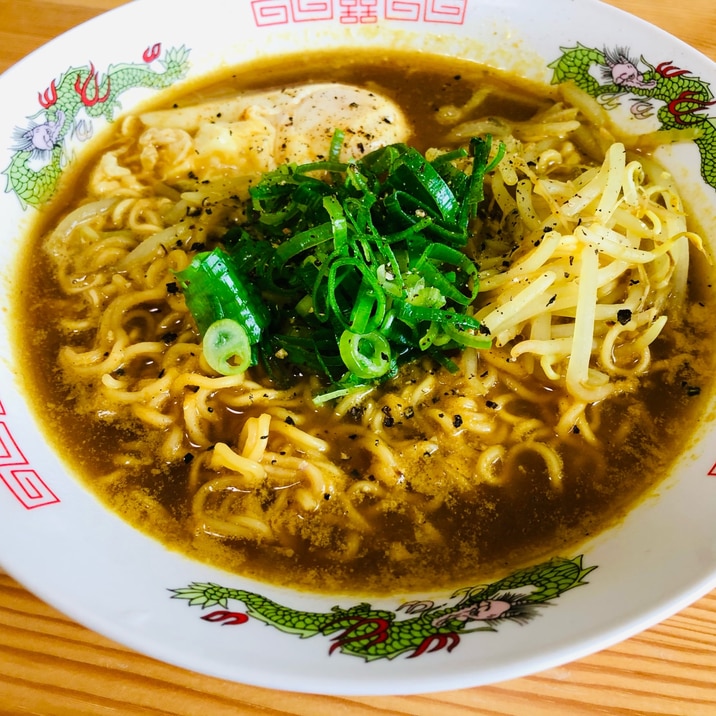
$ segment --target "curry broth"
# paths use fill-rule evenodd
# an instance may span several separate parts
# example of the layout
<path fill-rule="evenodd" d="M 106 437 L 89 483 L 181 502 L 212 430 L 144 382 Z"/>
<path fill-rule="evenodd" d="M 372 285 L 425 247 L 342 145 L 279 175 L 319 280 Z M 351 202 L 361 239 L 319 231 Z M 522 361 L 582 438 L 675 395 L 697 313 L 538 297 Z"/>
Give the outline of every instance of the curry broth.
<path fill-rule="evenodd" d="M 226 569 L 272 582 L 329 592 L 381 592 L 431 589 L 485 579 L 540 557 L 573 552 L 583 540 L 621 519 L 637 499 L 666 475 L 672 461 L 682 452 L 696 426 L 713 363 L 710 347 L 714 335 L 709 319 L 715 307 L 703 259 L 695 257 L 688 314 L 670 321 L 654 350 L 654 361 L 668 362 L 668 368 L 648 375 L 636 393 L 615 398 L 603 411 L 600 437 L 608 448 L 603 452 L 590 447 L 575 433 L 562 445 L 566 479 L 561 490 L 554 490 L 539 460 L 517 465 L 508 487 L 482 484 L 470 492 L 447 493 L 433 516 L 443 541 L 427 546 L 415 539 L 415 528 L 397 493 L 393 506 L 372 512 L 370 496 L 363 503 L 374 533 L 370 545 L 355 559 L 344 565 L 334 559 L 341 537 L 332 526 L 342 518 L 338 510 L 331 516 L 330 494 L 319 515 L 305 516 L 291 528 L 296 540 L 278 547 L 213 538 L 210 534 L 194 532 L 188 521 L 192 499 L 185 489 L 192 456 L 189 451 L 184 464 L 168 465 L 157 459 L 148 470 L 130 471 L 123 482 L 101 480 L 114 469 L 113 452 L 119 443 L 135 442 L 144 453 L 152 453 L 154 438 L 129 415 L 109 423 L 98 418 L 84 405 L 84 388 L 66 383 L 57 364 L 59 345 L 66 340 L 49 318 L 61 301 L 50 262 L 40 247 L 42 226 L 30 242 L 22 263 L 23 280 L 17 298 L 17 339 L 21 360 L 31 374 L 27 382 L 36 411 L 42 415 L 50 439 L 91 490 L 133 525 L 175 549 Z M 550 97 L 516 80 L 497 77 L 476 65 L 444 59 L 391 53 L 378 57 L 351 51 L 351 56 L 320 54 L 257 63 L 213 80 L 183 97 L 164 95 L 164 106 L 179 106 L 249 88 L 278 87 L 306 81 L 338 81 L 378 88 L 403 106 L 416 132 L 410 142 L 422 151 L 431 146 L 440 128 L 434 118 L 439 106 L 464 103 L 479 84 L 490 81 L 499 89 L 488 112 L 527 119 L 539 105 L 548 104 Z M 476 460 L 463 439 L 432 454 L 403 454 L 401 494 L 437 495 L 453 471 L 469 476 Z M 364 478 L 369 462 L 345 431 L 336 432 L 331 407 L 310 408 L 306 428 L 329 441 L 335 462 L 350 456 L 352 470 Z M 440 371 L 441 397 L 432 404 L 454 418 L 453 396 L 464 390 L 465 380 Z M 215 439 L 238 432 L 241 422 L 256 410 L 224 410 Z M 392 416 L 391 431 L 405 439 L 423 440 L 407 411 Z M 529 388 L 545 397 L 536 409 L 547 421 L 558 397 L 537 380 Z M 418 381 L 424 370 L 439 370 L 427 364 L 404 368 L 400 381 Z M 42 223 L 51 226 L 63 213 L 66 197 Z M 312 532 L 314 549 L 302 549 L 301 534 Z M 72 183 L 81 185 L 87 169 L 76 169 Z M 381 389 L 389 393 L 397 384 L 392 381 Z M 166 309 L 159 305 L 155 310 L 159 318 Z M 265 494 L 267 506 L 275 496 Z M 132 369 L 151 370 L 147 364 Z M 87 336 L 77 335 L 79 345 Z"/>

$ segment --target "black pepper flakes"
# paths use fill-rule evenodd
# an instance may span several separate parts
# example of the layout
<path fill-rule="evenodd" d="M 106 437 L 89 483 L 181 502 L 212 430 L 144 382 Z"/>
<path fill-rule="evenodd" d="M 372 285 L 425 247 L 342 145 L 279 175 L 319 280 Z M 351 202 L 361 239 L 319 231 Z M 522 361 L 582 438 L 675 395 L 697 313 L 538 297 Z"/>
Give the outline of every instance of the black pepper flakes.
<path fill-rule="evenodd" d="M 630 321 L 632 317 L 632 311 L 629 309 L 619 309 L 617 312 L 617 320 L 619 324 L 623 326 L 627 325 Z"/>

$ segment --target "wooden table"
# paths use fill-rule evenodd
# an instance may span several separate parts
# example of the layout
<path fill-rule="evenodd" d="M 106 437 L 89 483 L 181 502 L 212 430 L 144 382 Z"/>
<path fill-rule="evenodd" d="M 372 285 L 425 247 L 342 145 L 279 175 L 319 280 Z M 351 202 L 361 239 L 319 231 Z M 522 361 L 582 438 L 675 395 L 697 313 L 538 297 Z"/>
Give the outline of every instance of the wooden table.
<path fill-rule="evenodd" d="M 543 714 L 682 714 L 686 716 L 716 714 L 716 591 L 655 627 L 619 645 L 573 663 L 529 677 L 486 687 L 417 696 L 354 698 L 327 697 L 277 692 L 218 680 L 166 665 L 131 651 L 76 624 L 32 595 L 0 570 L 0 714 L 177 714 L 219 716 L 226 714 L 301 714 L 342 716 L 392 714 L 514 714 L 536 716 Z M 57 34 L 105 10 L 122 4 L 124 0 L 1 0 L 0 5 L 0 71 Z M 712 0 L 607 0 L 611 3 L 655 23 L 716 60 L 716 3 Z"/>

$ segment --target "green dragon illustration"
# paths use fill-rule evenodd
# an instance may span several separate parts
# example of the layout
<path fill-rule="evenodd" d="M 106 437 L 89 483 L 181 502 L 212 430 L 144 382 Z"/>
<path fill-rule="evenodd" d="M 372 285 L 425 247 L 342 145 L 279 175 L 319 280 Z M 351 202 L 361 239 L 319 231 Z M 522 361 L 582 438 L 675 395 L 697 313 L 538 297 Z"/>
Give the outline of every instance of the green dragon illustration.
<path fill-rule="evenodd" d="M 571 48 L 561 48 L 563 55 L 547 66 L 554 71 L 552 84 L 572 81 L 608 109 L 614 108 L 620 99 L 627 101 L 632 115 L 638 119 L 645 119 L 655 113 L 662 129 L 698 129 L 698 136 L 694 141 L 700 152 L 702 177 L 711 187 L 716 188 L 716 127 L 713 117 L 706 116 L 705 111 L 716 102 L 708 84 L 692 74 L 689 70 L 674 66 L 669 60 L 654 66 L 642 59 L 638 61 L 630 56 L 625 48 L 598 50 L 579 44 Z M 646 67 L 643 71 L 639 68 L 639 61 Z"/>
<path fill-rule="evenodd" d="M 15 193 L 23 207 L 40 205 L 52 196 L 62 173 L 69 161 L 69 139 L 84 141 L 93 134 L 92 120 L 102 117 L 111 122 L 121 105 L 118 97 L 129 89 L 142 87 L 158 89 L 168 87 L 187 74 L 189 50 L 184 47 L 170 49 L 161 57 L 161 44 L 157 43 L 143 52 L 141 64 L 122 63 L 110 66 L 102 77 L 92 63 L 83 67 L 72 67 L 51 82 L 48 88 L 37 95 L 41 110 L 29 118 L 29 127 L 15 129 L 14 153 L 8 166 L 2 173 L 7 177 L 6 192 Z M 152 67 L 156 61 L 164 71 L 157 71 Z"/>
<path fill-rule="evenodd" d="M 509 620 L 524 624 L 536 615 L 540 606 L 549 603 L 568 590 L 586 583 L 585 578 L 595 567 L 584 568 L 580 556 L 573 559 L 559 558 L 517 571 L 493 583 L 457 590 L 445 603 L 437 604 L 430 600 L 406 602 L 393 611 L 372 608 L 367 602 L 347 608 L 335 606 L 328 612 L 303 611 L 282 605 L 259 594 L 242 589 L 233 589 L 210 583 L 193 583 L 184 588 L 171 589 L 174 599 L 188 600 L 190 606 L 200 606 L 204 609 L 214 606 L 223 607 L 202 617 L 206 621 L 230 625 L 243 624 L 253 617 L 283 632 L 305 638 L 320 635 L 332 638 L 329 655 L 336 651 L 369 660 L 390 659 L 409 652 L 408 659 L 445 648 L 450 652 L 459 644 L 461 634 L 479 631 L 497 631 L 496 626 Z M 247 612 L 229 611 L 229 599 L 245 603 Z"/>

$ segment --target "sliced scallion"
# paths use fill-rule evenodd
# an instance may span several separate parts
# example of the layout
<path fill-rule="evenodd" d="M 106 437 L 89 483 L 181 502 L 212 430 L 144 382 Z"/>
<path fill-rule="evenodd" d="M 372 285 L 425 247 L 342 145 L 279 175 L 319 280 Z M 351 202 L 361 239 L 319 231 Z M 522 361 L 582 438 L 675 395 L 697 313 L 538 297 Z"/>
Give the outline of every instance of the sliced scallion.
<path fill-rule="evenodd" d="M 252 362 L 252 353 L 248 335 L 240 323 L 230 318 L 224 318 L 216 321 L 209 326 L 204 335 L 202 345 L 205 359 L 212 369 L 223 375 L 232 375 L 245 372 L 250 366 Z"/>
<path fill-rule="evenodd" d="M 479 289 L 477 265 L 463 252 L 468 242 L 470 223 L 483 196 L 484 175 L 499 163 L 501 148 L 491 159 L 490 140 L 472 139 L 469 147 L 440 155 L 431 162 L 414 149 L 400 143 L 379 149 L 355 161 L 340 163 L 343 134 L 336 133 L 325 161 L 280 166 L 251 187 L 246 223 L 228 230 L 221 247 L 197 255 L 188 268 L 175 274 L 203 339 L 206 358 L 217 372 L 234 373 L 260 362 L 276 381 L 291 380 L 291 366 L 324 375 L 328 388 L 316 398 L 319 403 L 395 376 L 399 364 L 425 353 L 452 371 L 456 367 L 448 353 L 467 347 L 485 348 L 491 343 L 470 311 Z"/>

